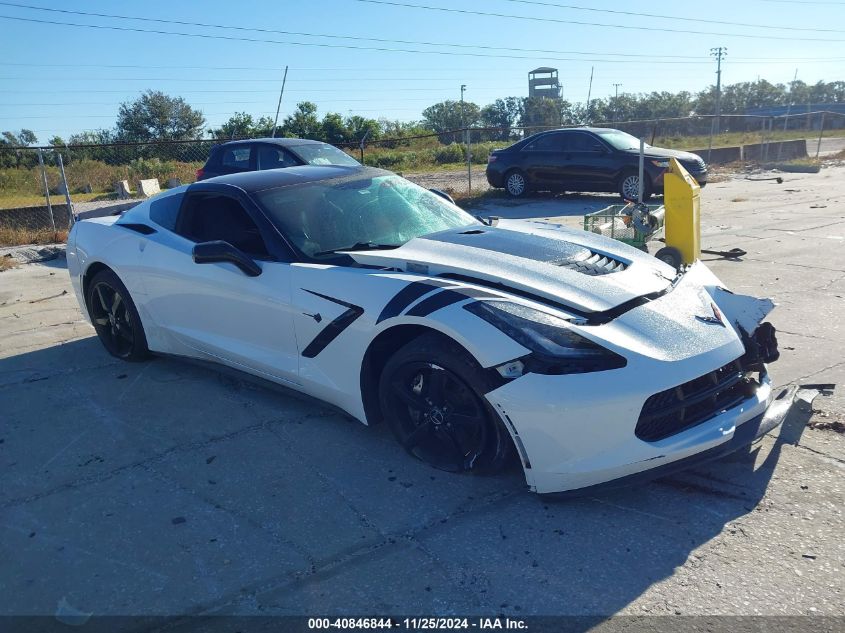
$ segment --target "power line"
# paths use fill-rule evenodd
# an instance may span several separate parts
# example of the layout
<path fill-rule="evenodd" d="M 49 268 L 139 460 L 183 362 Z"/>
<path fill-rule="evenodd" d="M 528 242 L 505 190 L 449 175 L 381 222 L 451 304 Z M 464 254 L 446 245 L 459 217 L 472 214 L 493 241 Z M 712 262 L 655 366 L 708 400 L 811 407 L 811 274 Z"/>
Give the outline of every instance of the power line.
<path fill-rule="evenodd" d="M 500 55 L 483 53 L 425 50 L 345 45 L 309 42 L 287 41 L 194 33 L 102 25 L 83 24 L 4 15 L 0 15 L 0 19 L 42 24 L 124 32 L 145 33 L 215 40 L 234 41 L 241 41 L 255 43 L 265 43 L 281 45 L 328 48 L 350 50 L 362 50 L 397 53 L 425 54 L 447 56 L 462 56 L 484 58 L 537 60 L 537 56 Z M 550 57 L 545 57 L 541 59 L 553 61 L 587 61 L 597 63 L 641 63 L 641 60 L 619 59 L 589 59 Z M 649 60 L 649 63 L 669 64 L 686 62 L 667 60 Z"/>
<path fill-rule="evenodd" d="M 276 94 L 276 91 L 270 90 L 192 90 L 191 94 L 209 93 L 260 94 Z M 416 88 L 399 88 L 385 89 L 381 91 L 389 93 L 400 91 L 433 92 L 439 92 L 453 89 L 451 86 L 442 86 L 440 87 Z M 101 90 L 79 89 L 71 89 L 69 90 L 62 90 L 62 93 L 125 93 L 127 90 Z M 348 93 L 348 89 L 314 89 L 310 90 L 300 90 L 294 94 L 329 93 Z M 41 94 L 45 92 L 53 92 L 55 91 L 16 91 L 16 94 Z M 505 89 L 501 87 L 497 88 L 490 88 L 478 89 L 482 92 L 500 92 Z M 356 91 L 356 94 L 361 94 L 363 91 Z M 368 94 L 374 94 L 369 91 Z"/>
<path fill-rule="evenodd" d="M 215 40 L 238 41 L 293 46 L 315 47 L 351 50 L 369 50 L 382 52 L 422 54 L 446 56 L 461 56 L 481 58 L 514 59 L 523 59 L 536 61 L 537 56 L 525 56 L 467 52 L 426 50 L 369 46 L 358 46 L 309 42 L 287 41 L 172 31 L 103 25 L 83 24 L 4 15 L 0 15 L 0 19 L 32 23 L 110 31 L 144 33 Z M 692 32 L 646 27 L 630 27 L 622 25 L 604 25 L 552 19 L 544 20 L 522 16 L 509 16 L 505 14 L 487 14 L 480 12 L 387 2 L 380 0 L 355 0 L 361 2 L 369 2 L 443 11 L 531 20 L 593 25 L 627 29 L 685 32 Z M 641 60 L 621 59 L 592 59 L 545 57 L 548 61 L 571 61 L 601 63 L 642 63 Z M 741 37 L 800 40 L 821 42 L 830 41 L 845 41 L 840 40 L 801 38 L 775 38 L 768 36 L 757 36 L 737 34 L 726 34 Z M 682 64 L 687 62 L 659 59 L 650 59 L 649 64 Z"/>
<path fill-rule="evenodd" d="M 68 77 L 45 77 L 40 75 L 36 77 L 0 77 L 0 80 L 53 81 L 69 81 L 73 82 L 84 81 L 107 81 L 111 82 L 120 81 L 129 81 L 134 82 L 147 81 L 206 82 L 240 83 L 249 82 L 274 83 L 278 81 L 273 79 L 213 78 L 154 77 L 82 77 L 78 76 Z M 358 82 L 362 81 L 383 82 L 411 82 L 418 83 L 424 81 L 443 81 L 444 77 L 398 78 L 378 78 L 365 77 L 361 78 L 342 78 L 332 79 L 331 82 Z M 288 83 L 326 83 L 326 79 L 299 79 L 297 80 L 289 80 Z"/>
<path fill-rule="evenodd" d="M 502 0 L 507 2 L 556 8 L 629 16 L 674 20 L 688 22 L 712 24 L 760 29 L 766 29 L 796 31 L 842 33 L 841 29 L 826 29 L 789 26 L 766 25 L 754 23 L 748 23 L 668 15 L 610 9 L 587 7 L 534 0 Z"/>
<path fill-rule="evenodd" d="M 93 106 L 120 106 L 124 102 L 57 102 L 55 103 L 0 103 L 0 107 L 28 107 Z M 192 103 L 193 106 L 240 105 L 266 105 L 266 100 L 260 101 L 236 101 L 196 102 Z M 325 99 L 322 103 L 331 103 L 338 102 L 342 103 L 355 102 L 364 102 L 368 103 L 372 102 L 372 98 L 366 99 Z M 397 98 L 391 99 L 391 102 L 430 102 L 431 98 Z"/>
<path fill-rule="evenodd" d="M 114 113 L 109 114 L 61 115 L 62 120 L 81 119 L 116 119 L 118 115 Z M 10 116 L 6 117 L 0 116 L 0 121 L 34 120 L 37 119 L 56 119 L 57 115 L 27 115 L 25 116 Z M 385 110 L 396 111 L 410 111 L 419 112 L 424 108 L 374 108 L 367 109 L 347 108 L 347 110 L 359 112 L 380 112 Z M 205 117 L 230 117 L 236 113 L 232 111 L 226 112 L 200 112 Z M 248 112 L 252 116 L 261 117 L 268 116 L 272 116 L 275 112 Z M 337 108 L 337 110 L 342 110 L 345 108 Z"/>
<path fill-rule="evenodd" d="M 428 67 L 421 68 L 415 67 L 375 67 L 368 66 L 323 68 L 307 67 L 291 67 L 291 71 L 310 72 L 341 72 L 356 71 L 364 69 L 375 72 L 381 71 L 388 72 L 424 72 L 432 70 L 455 72 L 488 73 L 499 75 L 503 72 L 516 72 L 523 73 L 523 69 L 504 69 L 451 67 L 444 69 Z M 57 63 L 38 63 L 0 62 L 0 66 L 50 68 L 93 68 L 174 69 L 173 65 L 162 66 L 146 64 L 106 64 L 72 63 L 65 64 Z M 733 64 L 738 61 L 757 62 L 779 62 L 792 64 L 796 62 L 805 61 L 820 62 L 829 61 L 833 62 L 845 60 L 845 57 L 734 57 Z M 180 65 L 178 69 L 221 70 L 241 71 L 245 70 L 256 71 L 280 71 L 278 67 L 242 66 L 208 66 Z M 691 59 L 706 59 L 701 56 L 686 56 Z M 571 54 L 592 54 L 572 51 Z"/>
<path fill-rule="evenodd" d="M 777 3 L 786 4 L 809 5 L 845 5 L 845 2 L 832 1 L 816 0 L 759 0 L 765 2 Z"/>
<path fill-rule="evenodd" d="M 702 31 L 661 27 L 622 25 L 581 21 L 547 17 L 540 17 L 441 7 L 406 3 L 389 0 L 352 0 L 357 2 L 388 6 L 471 15 L 512 19 L 536 22 L 568 24 L 639 31 L 649 31 L 716 36 L 796 41 L 827 42 L 843 42 L 845 39 L 815 38 L 803 38 L 791 36 L 758 35 L 743 33 L 724 33 L 708 31 Z"/>
<path fill-rule="evenodd" d="M 118 114 L 112 113 L 113 114 L 95 115 L 61 115 L 61 119 L 116 119 Z M 57 115 L 37 115 L 33 116 L 27 115 L 26 116 L 0 117 L 0 120 L 20 120 L 43 119 L 55 119 Z M 210 113 L 200 112 L 204 116 L 230 116 L 234 113 L 230 112 L 220 112 Z M 273 114 L 272 112 L 268 113 L 260 112 L 258 113 L 253 113 L 257 116 L 265 116 Z"/>
<path fill-rule="evenodd" d="M 409 45 L 442 46 L 461 48 L 496 50 L 501 50 L 530 53 L 546 53 L 566 55 L 593 55 L 652 58 L 653 54 L 640 54 L 634 53 L 614 54 L 590 52 L 516 48 L 510 47 L 456 43 L 390 39 L 343 35 L 290 31 L 252 27 L 248 27 L 179 20 L 133 16 L 62 9 L 0 1 L 0 5 L 48 12 L 114 19 L 127 20 L 164 24 L 172 24 L 180 26 L 190 26 L 281 35 L 287 35 L 384 43 Z M 661 57 L 670 57 L 680 59 L 700 59 L 700 56 L 677 55 L 661 55 Z"/>

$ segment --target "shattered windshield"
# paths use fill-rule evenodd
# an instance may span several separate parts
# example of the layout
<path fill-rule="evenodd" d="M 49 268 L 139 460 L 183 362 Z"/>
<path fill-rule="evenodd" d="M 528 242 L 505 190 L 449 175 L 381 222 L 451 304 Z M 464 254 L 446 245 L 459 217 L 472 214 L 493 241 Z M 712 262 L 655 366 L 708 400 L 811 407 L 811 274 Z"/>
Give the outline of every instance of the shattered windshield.
<path fill-rule="evenodd" d="M 448 229 L 480 224 L 473 217 L 437 195 L 394 174 L 370 178 L 353 177 L 273 189 L 258 193 L 257 198 L 271 220 L 298 250 L 310 258 L 320 258 L 339 250 L 357 248 L 382 248 L 397 247 L 414 238 Z"/>

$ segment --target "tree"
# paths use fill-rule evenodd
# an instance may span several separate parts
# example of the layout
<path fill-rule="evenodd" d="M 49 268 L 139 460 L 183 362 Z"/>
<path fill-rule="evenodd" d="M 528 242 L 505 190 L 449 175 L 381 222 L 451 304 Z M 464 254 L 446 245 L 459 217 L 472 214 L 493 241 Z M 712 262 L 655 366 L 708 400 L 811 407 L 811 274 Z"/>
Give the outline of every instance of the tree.
<path fill-rule="evenodd" d="M 85 131 L 69 136 L 68 145 L 97 145 L 110 143 L 115 141 L 114 135 L 112 131 L 104 129 L 89 131 Z"/>
<path fill-rule="evenodd" d="M 326 113 L 321 123 L 321 131 L 320 136 L 323 141 L 334 144 L 341 144 L 348 140 L 349 132 L 343 120 L 342 116 L 338 113 Z"/>
<path fill-rule="evenodd" d="M 23 129 L 16 134 L 9 131 L 4 131 L 0 137 L 0 150 L 6 149 L 7 151 L 0 151 L 0 163 L 0 167 L 23 167 L 30 168 L 37 164 L 37 155 L 34 151 L 21 150 L 7 150 L 11 147 L 20 147 L 34 144 L 37 142 L 37 138 L 31 130 Z"/>
<path fill-rule="evenodd" d="M 525 99 L 523 113 L 521 119 L 521 125 L 526 128 L 546 128 L 559 127 L 561 123 L 564 102 L 559 99 L 554 99 L 543 97 L 530 97 Z M 539 131 L 539 129 L 533 130 L 524 130 L 526 134 Z"/>
<path fill-rule="evenodd" d="M 458 133 L 454 134 L 442 134 L 447 131 L 477 125 L 480 119 L 480 108 L 474 102 L 447 100 L 428 107 L 423 112 L 424 121 L 426 125 L 439 134 L 441 142 L 446 143 L 462 140 L 462 135 Z"/>
<path fill-rule="evenodd" d="M 256 121 L 252 116 L 244 112 L 237 112 L 229 120 L 222 124 L 220 128 L 209 131 L 212 137 L 222 140 L 226 140 L 236 138 L 254 138 L 271 135 L 273 127 L 273 120 L 266 116 L 260 118 Z"/>
<path fill-rule="evenodd" d="M 516 97 L 507 97 L 503 99 L 498 99 L 483 108 L 480 113 L 481 121 L 485 127 L 491 127 L 502 128 L 498 130 L 493 130 L 486 133 L 487 137 L 494 140 L 509 140 L 512 136 L 511 128 L 518 124 L 524 112 L 524 98 Z"/>
<path fill-rule="evenodd" d="M 19 146 L 27 146 L 37 143 L 37 136 L 30 130 L 26 129 L 22 129 L 16 134 L 9 131 L 4 131 L 0 140 L 0 144 L 4 145 Z"/>
<path fill-rule="evenodd" d="M 159 91 L 148 90 L 133 102 L 124 102 L 119 109 L 115 136 L 122 141 L 184 140 L 200 138 L 205 119 L 200 111 L 195 110 L 180 97 L 171 97 Z"/>
<path fill-rule="evenodd" d="M 284 119 L 282 129 L 285 136 L 304 138 L 319 140 L 321 136 L 321 124 L 316 114 L 318 107 L 312 102 L 305 101 L 297 104 L 294 112 Z"/>
<path fill-rule="evenodd" d="M 348 140 L 358 142 L 366 135 L 368 141 L 376 140 L 381 137 L 381 128 L 378 121 L 357 115 L 351 115 L 345 121 L 345 125 L 348 135 Z"/>

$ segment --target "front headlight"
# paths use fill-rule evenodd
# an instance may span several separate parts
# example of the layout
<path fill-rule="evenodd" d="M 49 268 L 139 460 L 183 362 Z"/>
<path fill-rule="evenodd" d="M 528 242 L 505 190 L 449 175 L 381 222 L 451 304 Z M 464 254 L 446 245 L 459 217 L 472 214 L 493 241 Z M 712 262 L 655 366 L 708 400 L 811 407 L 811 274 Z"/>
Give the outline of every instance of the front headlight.
<path fill-rule="evenodd" d="M 464 308 L 492 325 L 531 351 L 531 355 L 523 359 L 526 371 L 544 374 L 563 374 L 592 372 L 620 368 L 626 366 L 626 360 L 621 356 L 583 337 L 570 328 L 568 322 L 560 318 L 520 304 L 497 301 L 467 303 Z"/>
<path fill-rule="evenodd" d="M 651 160 L 651 163 L 655 166 L 661 168 L 668 168 L 670 163 L 669 164 L 669 160 Z"/>

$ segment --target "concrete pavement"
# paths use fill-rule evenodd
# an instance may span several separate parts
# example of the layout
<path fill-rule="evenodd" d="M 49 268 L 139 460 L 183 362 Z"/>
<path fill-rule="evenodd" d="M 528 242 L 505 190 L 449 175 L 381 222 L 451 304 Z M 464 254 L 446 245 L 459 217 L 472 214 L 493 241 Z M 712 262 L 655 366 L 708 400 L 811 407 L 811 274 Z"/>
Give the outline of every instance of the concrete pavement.
<path fill-rule="evenodd" d="M 55 614 L 59 603 L 93 614 L 510 614 L 732 614 L 843 615 L 845 444 L 842 434 L 809 426 L 844 420 L 841 390 L 797 408 L 781 430 L 753 450 L 644 486 L 582 499 L 552 502 L 528 493 L 517 470 L 492 478 L 446 475 L 406 457 L 385 428 L 367 428 L 315 401 L 227 372 L 167 357 L 128 365 L 108 357 L 78 310 L 61 259 L 0 274 L 0 614 Z M 814 175 L 787 175 L 784 185 L 734 180 L 709 185 L 704 191 L 704 247 L 748 250 L 741 262 L 707 258 L 718 275 L 736 291 L 771 296 L 780 304 L 771 317 L 780 332 L 782 359 L 772 368 L 776 383 L 845 383 L 845 331 L 840 323 L 845 307 L 845 168 L 831 168 Z M 517 206 L 490 199 L 485 212 L 550 217 L 577 225 L 584 210 L 615 202 L 610 196 L 535 198 Z"/>

